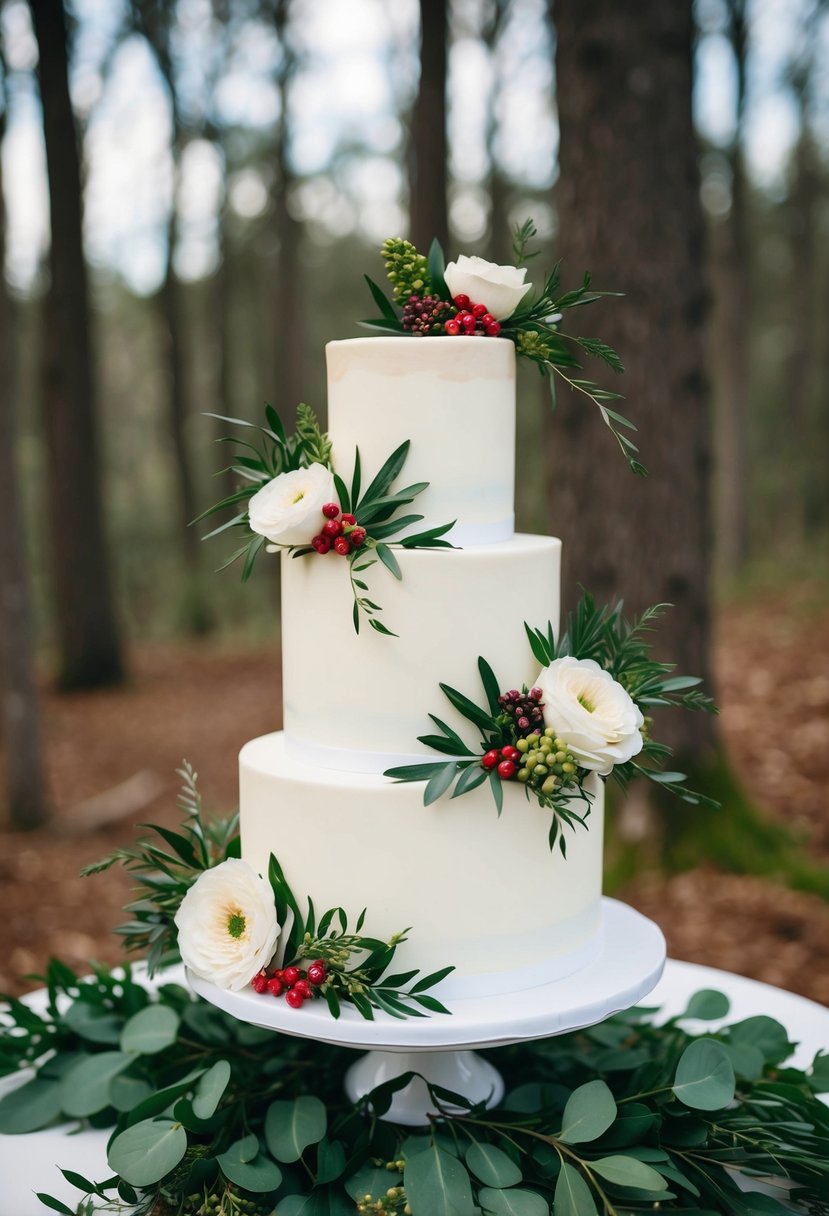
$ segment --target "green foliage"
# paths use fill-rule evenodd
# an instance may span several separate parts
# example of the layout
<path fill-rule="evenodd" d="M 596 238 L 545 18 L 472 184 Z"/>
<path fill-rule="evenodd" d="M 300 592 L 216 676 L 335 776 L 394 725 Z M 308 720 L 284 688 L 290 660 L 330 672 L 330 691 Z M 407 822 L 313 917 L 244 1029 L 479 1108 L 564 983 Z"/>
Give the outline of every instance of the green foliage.
<path fill-rule="evenodd" d="M 700 678 L 673 675 L 674 665 L 652 659 L 649 635 L 667 605 L 657 605 L 631 621 L 622 616 L 622 604 L 598 607 L 587 592 L 567 619 L 565 631 L 557 641 L 551 622 L 544 629 L 524 625 L 531 650 L 542 669 L 564 655 L 593 660 L 623 686 L 639 708 L 672 707 L 717 712 L 712 700 L 699 690 Z M 478 667 L 486 703 L 485 708 L 446 683 L 439 686 L 455 710 L 474 727 L 479 737 L 479 750 L 474 750 L 444 721 L 430 713 L 440 733 L 420 736 L 418 741 L 451 759 L 390 768 L 385 775 L 400 782 L 425 781 L 424 804 L 428 806 L 450 790 L 455 798 L 485 782 L 487 775 L 481 765 L 481 752 L 526 744 L 516 732 L 514 719 L 503 713 L 498 702 L 501 686 L 488 661 L 479 656 Z M 569 782 L 561 778 L 550 794 L 528 780 L 524 784 L 525 795 L 553 810 L 548 843 L 566 855 L 565 827 L 585 826 L 592 796 L 584 787 L 587 771 L 579 768 Z M 642 776 L 671 791 L 690 804 L 718 809 L 718 802 L 686 787 L 684 773 L 667 771 L 662 766 L 672 750 L 650 736 L 650 721 L 646 719 L 642 750 L 636 759 L 614 766 L 613 777 L 624 789 L 632 778 Z M 490 787 L 500 815 L 505 783 L 490 771 Z M 555 735 L 555 723 L 548 723 L 544 733 Z"/>
<path fill-rule="evenodd" d="M 119 849 L 101 861 L 87 866 L 82 872 L 84 876 L 97 874 L 119 863 L 136 878 L 138 898 L 124 907 L 131 919 L 115 931 L 122 936 L 126 951 L 146 954 L 149 974 L 180 959 L 174 917 L 188 889 L 202 872 L 239 853 L 238 815 L 223 819 L 208 820 L 204 817 L 201 797 L 197 785 L 197 774 L 186 760 L 178 773 L 184 783 L 177 804 L 187 817 L 179 833 L 158 825 L 143 825 L 160 838 L 160 844 L 151 839 L 139 841 L 135 846 Z M 104 1026 L 92 1025 L 90 1029 L 100 1034 L 106 1025 L 104 1014 Z"/>
<path fill-rule="evenodd" d="M 510 317 L 501 322 L 501 337 L 513 341 L 518 354 L 537 365 L 540 371 L 548 375 L 553 406 L 557 378 L 595 404 L 634 473 L 643 475 L 647 472 L 638 455 L 638 448 L 627 432 L 636 430 L 635 424 L 610 406 L 622 399 L 620 394 L 604 388 L 585 378 L 572 375 L 582 367 L 573 350 L 574 346 L 618 373 L 625 370 L 618 354 L 607 344 L 599 339 L 567 334 L 559 328 L 565 312 L 620 293 L 590 291 L 590 275 L 585 274 L 581 286 L 566 292 L 561 291 L 559 261 L 536 293 L 523 301 Z M 403 329 L 400 306 L 411 295 L 433 294 L 452 305 L 452 298 L 444 278 L 444 254 L 438 242 L 433 240 L 427 259 L 409 242 L 394 237 L 384 241 L 381 251 L 393 289 L 394 304 L 373 280 L 364 276 L 381 316 L 359 322 L 377 334 L 411 335 L 411 331 Z M 534 256 L 527 248 L 537 234 L 534 221 L 528 219 L 514 229 L 513 248 L 516 266 L 521 266 Z"/>
<path fill-rule="evenodd" d="M 403 1213 L 407 1203 L 415 1216 L 480 1212 L 487 1216 L 543 1216 L 554 1203 L 555 1216 L 661 1211 L 739 1215 L 777 1210 L 772 1199 L 745 1198 L 737 1181 L 759 1176 L 789 1187 L 804 1209 L 825 1202 L 829 1191 L 829 1109 L 815 1096 L 829 1086 L 828 1058 L 821 1054 L 807 1073 L 783 1065 L 793 1048 L 782 1025 L 761 1014 L 697 1037 L 686 1028 L 690 1018 L 721 1018 L 729 1002 L 712 990 L 696 994 L 682 1013 L 663 1022 L 650 1010 L 632 1009 L 593 1027 L 495 1053 L 511 1085 L 501 1109 L 486 1111 L 433 1088 L 436 1117 L 418 1134 L 377 1120 L 389 1100 L 382 1086 L 353 1107 L 342 1094 L 342 1076 L 353 1060 L 351 1051 L 259 1031 L 169 985 L 152 997 L 131 978 L 103 972 L 85 982 L 59 966 L 50 972 L 55 996 L 62 1003 L 106 1008 L 123 1040 L 132 1019 L 144 1009 L 169 1010 L 178 1029 L 175 1039 L 152 1053 L 134 1055 L 130 1068 L 147 1083 L 153 1096 L 120 1111 L 111 1100 L 95 1115 L 96 1125 L 114 1127 L 108 1162 L 117 1176 L 98 1183 L 67 1169 L 64 1175 L 84 1196 L 79 1210 L 44 1195 L 51 1211 L 90 1213 L 129 1205 L 141 1216 L 196 1213 L 207 1198 L 229 1216 L 255 1211 L 302 1214 L 370 1212 Z M 24 1006 L 0 1031 L 5 1058 L 25 1065 L 40 1051 L 34 1079 L 0 1100 L 0 1128 L 18 1132 L 70 1114 L 43 1094 L 73 1074 L 80 1054 L 90 1087 L 113 1094 L 113 1051 L 78 1034 L 83 1018 L 63 1019 L 56 1008 L 38 1015 Z M 731 1063 L 750 1047 L 760 1059 L 758 1072 Z M 55 1054 L 43 1056 L 42 1044 L 51 1044 Z"/>

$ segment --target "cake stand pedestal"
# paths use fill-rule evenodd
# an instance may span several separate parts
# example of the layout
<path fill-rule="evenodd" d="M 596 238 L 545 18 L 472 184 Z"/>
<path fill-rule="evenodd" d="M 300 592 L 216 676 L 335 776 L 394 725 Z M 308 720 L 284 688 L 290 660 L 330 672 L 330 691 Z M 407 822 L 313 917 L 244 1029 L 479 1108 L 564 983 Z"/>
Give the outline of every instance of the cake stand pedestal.
<path fill-rule="evenodd" d="M 355 1102 L 379 1085 L 410 1072 L 418 1074 L 407 1086 L 396 1093 L 384 1119 L 411 1126 L 424 1126 L 436 1109 L 426 1083 L 446 1088 L 473 1103 L 498 1104 L 504 1093 L 504 1082 L 493 1065 L 476 1054 L 473 1048 L 491 1048 L 549 1037 L 593 1025 L 641 1000 L 660 980 L 666 957 L 665 941 L 659 927 L 626 905 L 606 897 L 602 902 L 602 945 L 597 958 L 581 970 L 547 985 L 495 995 L 445 1001 L 451 1014 L 400 1020 L 376 1010 L 374 1020 L 364 1020 L 352 1007 L 344 1006 L 340 1018 L 334 1019 L 321 999 L 293 1011 L 285 1002 L 248 991 L 231 993 L 188 973 L 188 980 L 194 992 L 238 1019 L 279 1032 L 369 1052 L 350 1068 L 344 1081 L 348 1097 Z"/>

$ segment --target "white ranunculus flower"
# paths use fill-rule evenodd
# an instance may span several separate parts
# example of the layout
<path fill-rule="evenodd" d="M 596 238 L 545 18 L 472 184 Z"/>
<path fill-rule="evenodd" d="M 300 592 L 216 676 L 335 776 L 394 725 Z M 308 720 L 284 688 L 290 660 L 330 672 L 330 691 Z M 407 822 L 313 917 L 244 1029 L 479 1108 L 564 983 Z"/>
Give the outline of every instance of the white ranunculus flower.
<path fill-rule="evenodd" d="M 175 917 L 182 960 L 192 972 L 226 990 L 239 991 L 246 987 L 257 972 L 269 963 L 274 953 L 280 929 L 276 916 L 273 892 L 268 882 L 241 859 L 230 859 L 203 872 L 185 895 Z"/>
<path fill-rule="evenodd" d="M 542 691 L 545 723 L 553 728 L 563 738 L 580 766 L 604 776 L 609 774 L 615 765 L 627 761 L 640 752 L 643 744 L 641 729 L 644 717 L 625 689 L 593 660 L 581 660 L 568 656 L 553 661 L 534 682 Z"/>
<path fill-rule="evenodd" d="M 444 278 L 452 296 L 460 294 L 468 295 L 473 303 L 484 303 L 495 320 L 504 320 L 513 314 L 524 296 L 531 288 L 531 283 L 525 283 L 526 269 L 512 266 L 501 266 L 476 256 L 460 255 L 456 262 L 451 262 L 445 267 Z"/>
<path fill-rule="evenodd" d="M 309 467 L 279 474 L 249 499 L 248 511 L 251 529 L 277 545 L 293 545 L 308 544 L 320 530 L 325 521 L 321 514 L 322 506 L 337 499 L 333 473 L 322 463 L 313 463 Z"/>

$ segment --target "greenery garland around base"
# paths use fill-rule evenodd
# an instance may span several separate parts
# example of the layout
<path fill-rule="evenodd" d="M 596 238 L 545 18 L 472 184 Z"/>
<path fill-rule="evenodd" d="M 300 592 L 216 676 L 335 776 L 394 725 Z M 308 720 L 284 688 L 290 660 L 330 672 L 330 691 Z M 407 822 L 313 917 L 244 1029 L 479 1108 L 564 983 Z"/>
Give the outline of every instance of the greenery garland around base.
<path fill-rule="evenodd" d="M 98 968 L 84 980 L 55 960 L 44 977 L 48 995 L 44 1012 L 10 998 L 0 1028 L 0 1075 L 31 1069 L 34 1075 L 0 1099 L 0 1133 L 23 1133 L 65 1121 L 67 1128 L 113 1128 L 108 1150 L 109 1175 L 98 1182 L 67 1168 L 61 1172 L 81 1193 L 76 1207 L 42 1193 L 43 1208 L 73 1216 L 122 1211 L 147 1216 L 351 1216 L 356 1213 L 450 1216 L 617 1216 L 659 1211 L 695 1216 L 769 1216 L 794 1210 L 816 1216 L 829 1212 L 829 1109 L 816 1095 L 829 1090 L 829 1054 L 819 1053 L 807 1072 L 784 1066 L 793 1046 L 783 1025 L 761 1014 L 699 1036 L 688 1019 L 718 1022 L 728 1014 L 728 999 L 714 990 L 697 992 L 682 1015 L 661 1022 L 655 1009 L 635 1008 L 585 1030 L 491 1053 L 509 1083 L 502 1106 L 488 1111 L 436 1086 L 430 1089 L 437 1112 L 428 1128 L 414 1131 L 382 1120 L 396 1091 L 410 1081 L 412 1073 L 380 1086 L 353 1107 L 343 1096 L 342 1079 L 354 1052 L 260 1029 L 234 1019 L 170 982 L 151 992 L 132 972 Z"/>

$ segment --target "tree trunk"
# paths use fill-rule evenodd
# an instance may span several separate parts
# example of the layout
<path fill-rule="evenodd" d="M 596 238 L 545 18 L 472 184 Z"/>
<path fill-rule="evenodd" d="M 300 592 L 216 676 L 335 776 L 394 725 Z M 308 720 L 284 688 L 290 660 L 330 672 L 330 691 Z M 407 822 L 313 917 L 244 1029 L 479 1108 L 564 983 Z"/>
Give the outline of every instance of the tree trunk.
<path fill-rule="evenodd" d="M 446 95 L 448 20 L 447 0 L 420 0 L 421 35 L 419 88 L 412 115 L 409 158 L 410 238 L 419 250 L 427 253 L 432 239 L 437 238 L 446 251 L 448 245 Z"/>
<path fill-rule="evenodd" d="M 550 521 L 564 542 L 566 599 L 572 604 L 582 584 L 601 601 L 623 596 L 629 613 L 659 602 L 673 603 L 660 632 L 659 656 L 672 659 L 681 673 L 709 676 L 709 430 L 703 344 L 706 293 L 703 277 L 703 222 L 699 203 L 695 137 L 691 117 L 692 3 L 641 0 L 634 14 L 614 0 L 560 0 L 556 4 L 558 105 L 561 131 L 560 180 L 557 197 L 567 285 L 575 285 L 587 268 L 598 288 L 624 291 L 627 298 L 591 305 L 589 328 L 619 350 L 628 368 L 622 387 L 639 430 L 637 441 L 650 476 L 635 479 L 594 409 L 562 390 L 550 448 Z M 707 714 L 677 714 L 660 732 L 679 752 L 695 752 L 714 741 L 713 721 Z"/>
<path fill-rule="evenodd" d="M 276 267 L 273 284 L 274 295 L 272 336 L 274 367 L 273 391 L 268 396 L 289 428 L 295 420 L 297 404 L 302 400 L 304 341 L 302 278 L 300 256 L 302 226 L 291 214 L 288 201 L 293 175 L 288 156 L 288 139 L 290 128 L 288 110 L 290 91 L 296 64 L 292 47 L 287 34 L 290 15 L 290 0 L 276 0 L 274 22 L 282 53 L 278 84 L 281 106 L 274 148 L 274 174 L 272 195 L 273 225 L 277 248 Z"/>
<path fill-rule="evenodd" d="M 719 459 L 716 471 L 716 515 L 717 557 L 724 573 L 732 577 L 739 573 L 749 553 L 749 473 L 747 428 L 749 383 L 749 334 L 751 305 L 748 194 L 743 147 L 746 77 L 747 26 L 745 0 L 728 0 L 729 33 L 736 72 L 735 131 L 728 157 L 731 173 L 731 206 L 722 234 L 724 247 L 718 282 L 723 308 L 722 330 L 719 336 L 724 375 L 716 417 L 717 448 Z"/>
<path fill-rule="evenodd" d="M 67 31 L 61 0 L 38 0 L 30 5 L 39 51 L 39 74 L 49 185 L 51 240 L 49 260 L 51 281 L 46 303 L 44 333 L 44 394 L 50 504 L 51 543 L 60 685 L 66 688 L 103 686 L 119 682 L 124 673 L 111 587 L 102 511 L 86 265 L 83 252 L 81 184 L 77 137 L 68 89 Z"/>
<path fill-rule="evenodd" d="M 507 0 L 495 0 L 483 34 L 483 40 L 489 56 L 493 78 L 490 94 L 486 99 L 487 110 L 486 143 L 489 165 L 488 191 L 490 206 L 488 232 L 488 258 L 500 266 L 512 262 L 512 238 L 509 225 L 510 186 L 499 165 L 495 147 L 498 129 L 498 118 L 502 93 L 498 62 L 501 37 L 509 15 Z"/>
<path fill-rule="evenodd" d="M 30 829 L 42 825 L 50 815 L 41 753 L 39 707 L 34 668 L 34 647 L 29 589 L 26 569 L 23 512 L 17 473 L 17 452 L 15 380 L 12 356 L 12 312 L 2 273 L 5 257 L 5 217 L 1 160 L 0 165 L 0 518 L 4 521 L 0 531 L 0 687 L 2 691 L 2 730 L 6 759 L 6 788 L 9 823 L 16 829 Z M 0 64 L 0 145 L 5 132 L 5 106 L 2 94 L 3 70 Z"/>

